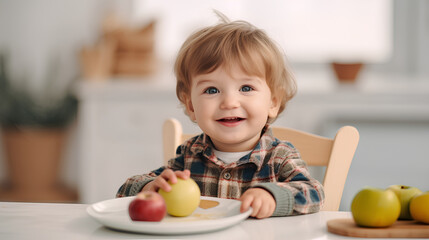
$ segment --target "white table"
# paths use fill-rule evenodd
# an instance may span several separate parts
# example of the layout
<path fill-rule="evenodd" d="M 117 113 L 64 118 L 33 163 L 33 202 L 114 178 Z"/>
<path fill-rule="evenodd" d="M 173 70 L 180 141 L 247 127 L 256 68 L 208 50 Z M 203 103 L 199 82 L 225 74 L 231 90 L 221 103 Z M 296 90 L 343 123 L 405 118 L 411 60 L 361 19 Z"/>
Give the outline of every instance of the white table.
<path fill-rule="evenodd" d="M 86 239 L 202 239 L 207 240 L 211 239 L 215 240 L 224 239 L 245 240 L 298 239 L 302 240 L 309 239 L 327 240 L 332 239 L 344 239 L 345 237 L 333 234 L 327 232 L 326 223 L 330 219 L 351 217 L 350 212 L 322 212 L 307 215 L 287 217 L 276 217 L 260 220 L 250 218 L 233 227 L 218 231 L 204 234 L 172 236 L 146 235 L 115 231 L 104 227 L 89 216 L 86 212 L 88 205 L 82 204 L 55 204 L 33 203 L 20 203 L 0 202 L 0 239 L 4 240 L 9 239 L 19 240 L 24 239 L 59 239 L 63 240 L 70 239 L 77 239 L 81 240 Z"/>

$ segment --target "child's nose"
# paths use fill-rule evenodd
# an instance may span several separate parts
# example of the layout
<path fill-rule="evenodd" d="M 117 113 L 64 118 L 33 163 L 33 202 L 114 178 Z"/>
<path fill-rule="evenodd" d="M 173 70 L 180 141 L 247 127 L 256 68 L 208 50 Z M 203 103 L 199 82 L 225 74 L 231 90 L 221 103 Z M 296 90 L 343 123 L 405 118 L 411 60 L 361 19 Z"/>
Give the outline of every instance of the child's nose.
<path fill-rule="evenodd" d="M 221 105 L 220 104 L 221 109 L 230 109 L 239 107 L 240 105 L 239 97 L 232 93 L 225 93 L 222 98 Z"/>

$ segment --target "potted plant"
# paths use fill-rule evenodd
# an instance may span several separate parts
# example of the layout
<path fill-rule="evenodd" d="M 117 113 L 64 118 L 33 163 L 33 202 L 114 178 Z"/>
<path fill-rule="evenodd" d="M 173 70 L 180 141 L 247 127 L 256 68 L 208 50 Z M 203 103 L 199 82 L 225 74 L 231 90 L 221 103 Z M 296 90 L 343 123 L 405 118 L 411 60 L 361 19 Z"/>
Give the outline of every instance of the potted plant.
<path fill-rule="evenodd" d="M 52 65 L 47 74 L 45 90 L 42 94 L 34 94 L 22 85 L 18 87 L 12 84 L 11 78 L 6 68 L 6 61 L 4 56 L 0 56 L 0 120 L 6 166 L 7 180 L 0 193 L 0 200 L 54 202 L 74 201 L 76 197 L 68 190 L 60 184 L 58 178 L 63 150 L 67 137 L 68 128 L 75 117 L 78 103 L 76 98 L 69 89 L 60 94 L 52 88 L 54 81 L 58 75 L 58 68 Z"/>

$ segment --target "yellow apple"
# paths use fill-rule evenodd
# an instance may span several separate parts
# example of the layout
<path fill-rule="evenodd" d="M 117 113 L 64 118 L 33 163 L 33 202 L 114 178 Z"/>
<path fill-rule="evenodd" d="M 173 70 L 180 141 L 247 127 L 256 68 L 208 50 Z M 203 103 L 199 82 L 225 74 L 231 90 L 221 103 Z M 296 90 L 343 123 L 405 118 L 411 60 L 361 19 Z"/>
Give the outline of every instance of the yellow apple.
<path fill-rule="evenodd" d="M 359 191 L 355 196 L 352 202 L 351 207 L 351 211 L 354 219 L 357 225 L 365 227 L 387 227 L 393 224 L 398 218 L 400 213 L 401 207 L 400 202 L 396 195 L 392 190 L 388 189 L 385 190 L 376 188 L 367 187 Z"/>
<path fill-rule="evenodd" d="M 400 219 L 404 220 L 408 220 L 412 219 L 409 208 L 410 204 L 410 201 L 413 197 L 422 193 L 422 191 L 415 187 L 406 186 L 402 185 L 392 185 L 387 188 L 395 192 L 401 204 L 401 212 L 399 218 Z"/>
<path fill-rule="evenodd" d="M 173 216 L 179 217 L 183 217 L 192 214 L 199 205 L 201 192 L 199 188 L 195 181 L 191 178 L 184 180 L 180 178 L 177 178 L 177 182 L 173 185 L 170 181 L 168 182 L 171 186 L 171 191 L 167 192 L 161 189 L 159 190 L 159 194 L 163 197 L 166 203 L 167 207 L 167 213 Z"/>
<path fill-rule="evenodd" d="M 424 223 L 429 224 L 429 191 L 416 196 L 412 199 L 411 198 L 410 207 L 410 212 L 412 217 L 416 220 Z"/>

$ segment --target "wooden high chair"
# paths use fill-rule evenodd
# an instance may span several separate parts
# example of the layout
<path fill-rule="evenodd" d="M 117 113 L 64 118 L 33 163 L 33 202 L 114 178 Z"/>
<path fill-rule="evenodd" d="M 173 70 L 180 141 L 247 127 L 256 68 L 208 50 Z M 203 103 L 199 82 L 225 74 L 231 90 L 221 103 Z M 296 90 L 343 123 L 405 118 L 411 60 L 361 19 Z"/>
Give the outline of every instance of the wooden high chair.
<path fill-rule="evenodd" d="M 308 166 L 326 166 L 324 179 L 322 183 L 324 187 L 325 195 L 325 201 L 322 210 L 329 211 L 338 211 L 341 200 L 344 187 L 350 166 L 359 141 L 359 134 L 356 128 L 349 126 L 344 126 L 337 131 L 335 138 L 332 139 L 288 128 L 272 126 L 274 136 L 279 139 L 289 141 L 297 148 L 301 155 L 302 159 L 306 162 Z M 183 134 L 180 122 L 175 119 L 167 119 L 163 126 L 163 138 L 164 164 L 166 165 L 169 159 L 175 158 L 176 148 L 186 140 L 196 135 L 194 134 Z"/>

